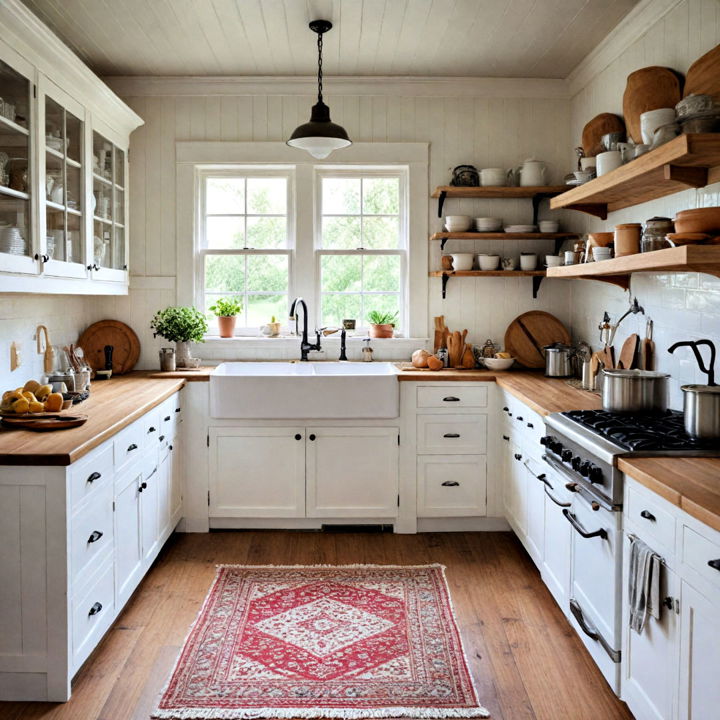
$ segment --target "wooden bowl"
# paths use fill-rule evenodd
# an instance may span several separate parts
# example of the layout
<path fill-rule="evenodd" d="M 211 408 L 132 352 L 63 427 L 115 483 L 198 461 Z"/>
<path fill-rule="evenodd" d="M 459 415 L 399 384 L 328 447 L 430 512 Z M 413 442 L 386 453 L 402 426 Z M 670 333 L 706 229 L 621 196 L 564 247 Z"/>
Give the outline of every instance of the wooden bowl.
<path fill-rule="evenodd" d="M 679 211 L 674 222 L 676 233 L 682 234 L 689 233 L 707 233 L 713 235 L 720 232 L 720 207 L 709 207 Z"/>
<path fill-rule="evenodd" d="M 614 232 L 597 232 L 595 233 L 589 233 L 590 243 L 593 246 L 602 247 L 606 247 L 612 243 L 614 239 Z"/>
<path fill-rule="evenodd" d="M 705 233 L 689 233 L 670 233 L 666 236 L 674 245 L 678 246 L 692 244 L 697 244 L 707 242 L 711 236 Z"/>

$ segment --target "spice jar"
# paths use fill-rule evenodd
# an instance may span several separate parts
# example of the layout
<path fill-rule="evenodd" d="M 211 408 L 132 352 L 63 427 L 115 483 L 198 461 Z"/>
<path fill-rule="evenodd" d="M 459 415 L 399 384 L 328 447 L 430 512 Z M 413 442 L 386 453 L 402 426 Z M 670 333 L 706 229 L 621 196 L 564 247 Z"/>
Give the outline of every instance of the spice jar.
<path fill-rule="evenodd" d="M 481 353 L 483 358 L 494 358 L 497 351 L 496 346 L 491 339 L 487 339 L 481 349 Z"/>
<path fill-rule="evenodd" d="M 614 241 L 615 251 L 615 257 L 619 257 L 639 253 L 640 251 L 641 227 L 641 223 L 628 223 L 615 226 L 615 237 Z"/>
<path fill-rule="evenodd" d="M 659 217 L 654 217 L 646 220 L 641 242 L 641 253 L 650 252 L 670 247 L 671 243 L 667 240 L 666 235 L 674 231 L 674 226 L 671 218 Z"/>

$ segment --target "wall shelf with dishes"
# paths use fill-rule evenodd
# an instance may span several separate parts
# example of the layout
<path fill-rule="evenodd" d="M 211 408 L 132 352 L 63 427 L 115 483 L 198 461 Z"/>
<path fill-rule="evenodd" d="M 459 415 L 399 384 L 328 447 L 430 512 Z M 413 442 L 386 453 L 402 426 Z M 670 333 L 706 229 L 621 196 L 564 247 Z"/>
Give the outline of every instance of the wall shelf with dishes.
<path fill-rule="evenodd" d="M 430 241 L 440 241 L 440 245 L 441 251 L 444 250 L 447 241 L 451 239 L 464 240 L 555 240 L 555 255 L 559 252 L 561 246 L 566 240 L 579 237 L 576 233 L 563 233 L 559 232 L 555 233 L 531 232 L 527 233 L 497 232 L 440 232 L 431 234 Z"/>
<path fill-rule="evenodd" d="M 547 276 L 546 272 L 542 270 L 525 271 L 521 270 L 503 270 L 485 271 L 481 270 L 451 271 L 439 270 L 441 271 L 429 271 L 429 277 L 440 277 L 442 280 L 442 298 L 446 299 L 447 285 L 451 277 L 462 278 L 470 277 L 474 278 L 491 277 L 501 277 L 505 278 L 522 277 L 531 277 L 533 288 L 533 299 L 537 298 L 538 291 L 543 279 Z"/>

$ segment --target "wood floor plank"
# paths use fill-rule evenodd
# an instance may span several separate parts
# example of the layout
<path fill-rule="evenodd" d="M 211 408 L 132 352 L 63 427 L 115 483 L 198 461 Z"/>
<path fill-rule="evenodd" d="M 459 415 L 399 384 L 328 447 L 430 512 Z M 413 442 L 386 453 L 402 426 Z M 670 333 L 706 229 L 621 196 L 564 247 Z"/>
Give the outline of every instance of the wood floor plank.
<path fill-rule="evenodd" d="M 411 535 L 380 533 L 247 532 L 174 535 L 108 634 L 75 678 L 71 702 L 64 704 L 40 703 L 0 703 L 1 720 L 147 720 L 214 578 L 217 564 L 423 564 L 435 562 L 444 564 L 461 636 L 480 700 L 495 720 L 631 720 L 626 706 L 615 697 L 543 583 L 538 571 L 512 533 L 431 533 Z"/>

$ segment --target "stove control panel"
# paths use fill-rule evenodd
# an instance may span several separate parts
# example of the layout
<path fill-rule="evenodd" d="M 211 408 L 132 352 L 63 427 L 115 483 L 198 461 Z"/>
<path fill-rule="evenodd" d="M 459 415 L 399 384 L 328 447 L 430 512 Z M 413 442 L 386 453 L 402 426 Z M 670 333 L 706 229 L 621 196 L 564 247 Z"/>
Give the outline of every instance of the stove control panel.
<path fill-rule="evenodd" d="M 603 469 L 580 455 L 576 455 L 571 448 L 567 448 L 555 437 L 551 435 L 541 437 L 540 442 L 550 454 L 554 456 L 580 476 L 586 479 L 593 484 L 598 484 L 602 485 L 604 481 Z"/>

